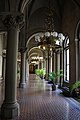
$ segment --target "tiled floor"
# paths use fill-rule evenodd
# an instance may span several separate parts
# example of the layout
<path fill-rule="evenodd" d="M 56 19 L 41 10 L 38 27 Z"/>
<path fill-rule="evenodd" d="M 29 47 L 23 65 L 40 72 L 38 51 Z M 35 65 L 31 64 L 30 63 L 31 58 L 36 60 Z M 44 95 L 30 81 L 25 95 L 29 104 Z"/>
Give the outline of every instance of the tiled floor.
<path fill-rule="evenodd" d="M 17 96 L 18 102 L 20 105 L 20 117 L 17 119 L 15 120 L 80 120 L 80 104 L 76 102 L 71 98 L 64 97 L 61 93 L 62 92 L 58 89 L 55 91 L 51 91 L 50 87 L 47 85 L 45 81 L 41 80 L 40 80 L 36 77 L 33 75 L 31 75 L 29 81 L 28 83 L 27 81 L 27 87 L 24 89 L 18 88 L 18 91 Z"/>

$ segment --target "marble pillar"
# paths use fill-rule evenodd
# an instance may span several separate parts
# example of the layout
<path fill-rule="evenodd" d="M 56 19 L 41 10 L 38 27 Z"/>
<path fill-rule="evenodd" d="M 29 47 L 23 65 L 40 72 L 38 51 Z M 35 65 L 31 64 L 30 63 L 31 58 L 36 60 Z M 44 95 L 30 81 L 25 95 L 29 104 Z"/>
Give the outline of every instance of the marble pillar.
<path fill-rule="evenodd" d="M 17 18 L 19 18 L 19 16 L 7 15 L 3 21 L 4 24 L 7 28 L 7 43 L 6 58 L 6 69 L 5 84 L 5 95 L 3 103 L 1 107 L 1 116 L 2 120 L 15 119 L 18 115 L 19 117 L 20 112 L 19 107 L 19 103 L 18 105 L 16 97 L 17 89 L 16 91 L 17 85 L 16 87 L 17 79 L 17 60 L 18 44 L 18 40 L 19 26 L 19 22 Z"/>
<path fill-rule="evenodd" d="M 77 82 L 79 80 L 78 75 L 79 77 L 78 72 L 79 60 L 78 62 L 79 58 L 79 43 L 78 39 L 75 39 L 75 43 L 76 55 L 76 80 Z"/>
<path fill-rule="evenodd" d="M 26 74 L 25 72 L 26 76 L 26 83 L 29 79 L 29 66 L 28 59 L 26 59 L 26 69 L 25 67 Z"/>
<path fill-rule="evenodd" d="M 79 66 L 78 64 L 78 78 L 80 81 L 80 40 L 79 42 L 79 51 L 78 62 Z"/>
<path fill-rule="evenodd" d="M 49 73 L 52 72 L 52 51 L 50 51 L 49 63 Z"/>
<path fill-rule="evenodd" d="M 46 62 L 46 77 L 45 77 L 47 81 L 49 77 L 49 51 L 47 51 Z"/>
<path fill-rule="evenodd" d="M 21 88 L 25 88 L 26 87 L 26 83 L 25 72 L 25 67 L 26 63 L 25 65 L 26 59 L 26 53 L 25 52 L 21 52 L 21 66 L 20 79 L 19 87 Z"/>

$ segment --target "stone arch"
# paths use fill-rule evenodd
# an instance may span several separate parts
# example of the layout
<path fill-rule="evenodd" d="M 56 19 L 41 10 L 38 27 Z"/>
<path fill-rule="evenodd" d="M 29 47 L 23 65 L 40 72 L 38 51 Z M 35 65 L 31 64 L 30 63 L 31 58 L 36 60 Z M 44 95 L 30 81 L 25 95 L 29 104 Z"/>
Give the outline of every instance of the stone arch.
<path fill-rule="evenodd" d="M 79 63 L 80 59 L 80 40 L 79 42 L 80 38 L 80 20 L 79 20 L 76 26 L 75 33 L 75 49 L 76 63 L 76 81 L 80 80 L 80 61 Z"/>
<path fill-rule="evenodd" d="M 80 20 L 79 20 L 76 27 L 75 34 L 75 39 L 80 39 Z"/>
<path fill-rule="evenodd" d="M 30 0 L 23 0 L 20 8 L 20 11 L 23 13 L 26 6 L 29 1 L 32 1 Z"/>

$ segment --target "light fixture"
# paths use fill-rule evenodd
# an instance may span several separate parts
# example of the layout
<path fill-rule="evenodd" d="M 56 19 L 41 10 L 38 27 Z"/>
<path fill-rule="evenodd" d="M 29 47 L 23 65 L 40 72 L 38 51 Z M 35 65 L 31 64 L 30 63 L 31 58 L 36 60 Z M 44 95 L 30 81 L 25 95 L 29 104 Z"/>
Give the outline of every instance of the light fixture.
<path fill-rule="evenodd" d="M 32 64 L 37 64 L 41 61 L 43 61 L 43 57 L 41 56 L 32 56 L 30 62 Z"/>
<path fill-rule="evenodd" d="M 35 61 L 30 62 L 33 64 L 34 64 L 38 63 Z"/>
<path fill-rule="evenodd" d="M 45 27 L 45 33 L 44 31 L 43 35 L 39 36 L 41 35 L 37 35 L 35 38 L 35 41 L 39 42 L 38 43 L 38 47 L 43 49 L 44 51 L 45 49 L 50 47 L 51 48 L 52 47 L 56 49 L 57 48 L 58 48 L 62 47 L 62 43 L 65 38 L 65 36 L 61 33 L 56 32 L 54 29 L 54 19 L 53 18 L 54 14 L 52 9 L 51 6 L 50 0 L 49 1 L 48 13 L 46 13 L 45 24 L 44 23 Z"/>
<path fill-rule="evenodd" d="M 31 57 L 33 60 L 43 60 L 43 57 L 39 56 L 35 56 Z"/>

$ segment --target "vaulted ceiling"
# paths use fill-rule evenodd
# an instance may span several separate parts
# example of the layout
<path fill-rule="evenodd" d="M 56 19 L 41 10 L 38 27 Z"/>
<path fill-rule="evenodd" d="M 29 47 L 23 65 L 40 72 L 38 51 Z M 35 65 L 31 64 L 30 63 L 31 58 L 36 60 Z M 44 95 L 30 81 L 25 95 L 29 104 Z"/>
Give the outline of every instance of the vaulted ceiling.
<path fill-rule="evenodd" d="M 29 39 L 28 47 L 27 45 L 28 49 L 32 49 L 30 48 L 37 46 L 37 43 L 35 41 L 35 37 L 34 37 L 36 33 L 39 33 L 45 31 L 45 27 L 44 27 L 46 15 L 47 14 L 49 9 L 48 10 L 49 6 L 49 0 L 30 0 L 26 6 L 24 10 L 25 17 L 26 21 L 26 32 L 25 30 L 26 38 L 26 44 Z M 67 25 L 71 23 L 67 22 L 67 20 L 68 20 L 70 16 L 74 16 L 71 14 L 75 14 L 71 11 L 74 9 L 75 11 L 77 7 L 80 8 L 79 5 L 80 4 L 79 0 L 68 0 L 70 1 L 66 0 L 50 0 L 50 6 L 53 11 L 54 15 L 53 14 L 54 24 L 54 30 L 59 32 L 68 33 L 66 34 L 70 33 L 69 34 L 71 33 L 67 31 L 69 31 L 68 28 L 71 25 Z"/>
<path fill-rule="evenodd" d="M 45 31 L 45 26 L 44 26 L 47 13 L 48 13 L 49 7 L 49 0 L 45 1 L 47 0 L 33 0 L 31 1 L 27 4 L 24 12 L 25 12 L 26 26 L 26 33 L 27 37 L 26 41 L 27 43 L 29 37 L 29 42 L 27 48 L 28 46 L 29 51 L 32 47 L 34 47 L 36 46 L 37 48 L 37 42 L 35 42 L 35 34 L 40 33 Z M 61 25 L 62 19 L 62 13 L 64 6 L 64 0 L 50 0 L 50 7 L 52 10 L 54 14 L 53 16 L 54 22 L 54 28 L 55 30 L 60 32 L 62 27 L 61 28 L 62 23 Z M 40 50 L 38 52 L 39 47 L 37 50 L 36 48 L 36 51 L 40 56 L 39 52 Z M 45 55 L 43 54 L 41 54 L 42 57 L 43 55 L 46 56 L 46 52 L 45 50 Z M 31 54 L 33 54 L 34 51 L 32 49 L 31 53 L 32 52 Z M 43 52 L 41 49 L 42 53 L 43 53 Z M 34 37 L 31 37 L 32 36 Z"/>

